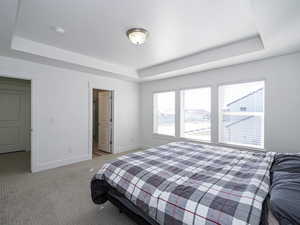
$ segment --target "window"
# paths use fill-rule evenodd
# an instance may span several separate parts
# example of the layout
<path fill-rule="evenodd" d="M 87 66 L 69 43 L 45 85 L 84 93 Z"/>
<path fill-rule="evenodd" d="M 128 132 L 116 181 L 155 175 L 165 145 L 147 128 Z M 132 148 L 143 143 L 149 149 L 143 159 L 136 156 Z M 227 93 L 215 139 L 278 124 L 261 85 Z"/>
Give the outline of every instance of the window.
<path fill-rule="evenodd" d="M 185 90 L 181 91 L 181 137 L 198 140 L 207 141 L 211 141 L 211 92 L 210 88 L 200 88 L 196 89 Z"/>
<path fill-rule="evenodd" d="M 153 120 L 154 124 L 153 129 L 154 127 L 153 132 L 158 134 L 162 134 L 166 135 L 175 136 L 175 92 L 164 92 L 160 93 L 155 93 L 153 97 L 154 108 L 154 116 Z"/>
<path fill-rule="evenodd" d="M 232 144 L 236 144 L 244 146 L 262 148 L 264 147 L 264 81 L 255 82 L 238 84 L 220 86 L 219 91 L 219 141 L 223 143 Z"/>

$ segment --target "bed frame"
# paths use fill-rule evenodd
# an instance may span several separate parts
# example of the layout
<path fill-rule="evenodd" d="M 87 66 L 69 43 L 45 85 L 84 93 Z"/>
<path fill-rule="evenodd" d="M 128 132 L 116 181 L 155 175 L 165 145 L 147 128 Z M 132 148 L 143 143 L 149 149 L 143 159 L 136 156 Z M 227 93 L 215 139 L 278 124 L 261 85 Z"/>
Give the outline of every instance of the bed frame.
<path fill-rule="evenodd" d="M 139 225 L 159 225 L 157 222 L 143 212 L 132 203 L 120 193 L 115 189 L 111 187 L 106 196 L 109 201 L 119 209 L 120 213 L 124 213 L 126 214 L 134 221 Z"/>
<path fill-rule="evenodd" d="M 102 204 L 106 202 L 107 200 L 109 201 L 119 209 L 120 213 L 124 213 L 128 215 L 136 224 L 141 225 L 159 225 L 157 222 L 147 215 L 130 201 L 121 193 L 113 187 L 109 185 L 106 181 L 101 181 L 94 179 L 93 179 L 91 183 L 91 191 L 92 189 L 91 195 L 94 202 L 94 203 L 98 204 Z"/>

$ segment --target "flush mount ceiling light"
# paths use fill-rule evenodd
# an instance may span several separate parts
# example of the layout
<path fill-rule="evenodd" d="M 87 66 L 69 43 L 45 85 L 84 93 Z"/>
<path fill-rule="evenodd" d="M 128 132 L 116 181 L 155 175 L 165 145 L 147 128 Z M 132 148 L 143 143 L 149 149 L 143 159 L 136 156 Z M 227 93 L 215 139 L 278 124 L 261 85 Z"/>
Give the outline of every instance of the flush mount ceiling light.
<path fill-rule="evenodd" d="M 149 32 L 146 30 L 142 28 L 131 28 L 133 29 L 129 29 L 126 34 L 127 34 L 127 36 L 132 43 L 136 45 L 142 45 L 146 40 L 149 35 Z"/>

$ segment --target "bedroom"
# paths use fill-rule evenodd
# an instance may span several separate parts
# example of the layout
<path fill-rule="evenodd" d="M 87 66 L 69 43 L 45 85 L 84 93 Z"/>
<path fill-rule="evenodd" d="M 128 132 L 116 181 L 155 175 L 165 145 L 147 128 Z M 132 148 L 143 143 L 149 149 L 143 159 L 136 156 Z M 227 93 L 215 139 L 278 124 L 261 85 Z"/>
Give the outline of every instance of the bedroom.
<path fill-rule="evenodd" d="M 195 143 L 207 148 L 226 149 L 236 151 L 236 156 L 275 153 L 293 153 L 290 160 L 294 167 L 292 175 L 297 178 L 299 171 L 299 161 L 296 153 L 300 153 L 299 134 L 300 121 L 298 111 L 300 107 L 299 93 L 300 87 L 299 67 L 300 57 L 300 1 L 294 0 L 188 1 L 133 1 L 72 1 L 2 0 L 0 4 L 0 77 L 28 80 L 31 86 L 31 148 L 25 162 L 14 153 L 0 153 L 0 173 L 1 197 L 0 224 L 147 224 L 149 215 L 136 217 L 136 212 L 125 207 L 120 214 L 121 202 L 106 201 L 99 205 L 92 203 L 90 186 L 91 179 L 108 160 L 115 160 L 119 157 L 135 156 L 170 143 Z M 92 159 L 93 151 L 93 89 L 114 91 L 113 114 L 112 154 L 105 155 Z M 292 208 L 287 215 L 273 210 L 275 219 L 283 224 L 299 224 L 299 199 L 288 197 Z M 154 219 L 158 224 L 184 224 L 191 224 L 175 218 L 179 209 L 174 206 L 170 211 L 172 216 Z M 218 219 L 228 218 L 227 207 L 215 209 Z M 269 165 L 277 159 L 280 167 L 280 156 L 289 158 L 289 155 L 275 155 L 272 161 L 262 162 Z M 1 95 L 0 117 L 7 106 Z M 266 180 L 267 188 L 266 194 L 272 193 L 272 185 Z M 213 150 L 204 157 L 218 159 Z M 1 134 L 0 141 L 7 145 L 6 135 Z M 261 203 L 257 214 L 264 215 Z M 203 151 L 198 146 L 190 154 Z M 296 190 L 297 179 L 290 185 Z M 269 177 L 276 175 L 268 168 Z M 262 220 L 256 219 L 252 224 L 259 224 Z M 231 222 L 220 222 L 216 224 L 235 224 Z M 167 217 L 174 221 L 168 222 L 163 219 Z M 210 224 L 197 221 L 193 224 Z M 236 190 L 226 188 L 227 193 Z M 150 209 L 156 210 L 161 204 Z M 199 216 L 205 213 L 205 209 L 200 212 Z"/>

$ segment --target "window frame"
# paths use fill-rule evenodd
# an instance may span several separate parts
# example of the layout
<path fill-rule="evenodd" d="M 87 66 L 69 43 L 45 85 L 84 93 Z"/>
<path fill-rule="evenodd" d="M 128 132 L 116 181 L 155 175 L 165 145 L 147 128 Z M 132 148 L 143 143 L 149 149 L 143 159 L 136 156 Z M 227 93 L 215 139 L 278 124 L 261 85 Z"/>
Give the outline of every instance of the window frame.
<path fill-rule="evenodd" d="M 184 112 L 183 103 L 184 105 L 183 98 L 183 93 L 184 91 L 202 89 L 209 89 L 210 95 L 210 113 L 212 116 L 212 108 L 213 110 L 212 103 L 212 93 L 213 89 L 212 86 L 208 85 L 205 86 L 195 87 L 178 89 L 179 95 L 179 132 L 178 137 L 185 140 L 190 140 L 199 142 L 204 143 L 212 143 L 212 117 L 211 115 L 210 122 L 210 140 L 204 140 L 192 138 L 184 137 L 183 134 L 184 115 L 183 110 Z"/>
<path fill-rule="evenodd" d="M 176 98 L 176 90 L 171 89 L 171 90 L 158 91 L 152 92 L 152 134 L 155 136 L 167 137 L 172 138 L 176 138 L 176 116 L 177 118 L 176 111 L 176 107 L 177 103 Z M 155 96 L 156 94 L 169 93 L 169 92 L 173 92 L 174 93 L 175 107 L 175 112 L 174 131 L 174 135 L 163 134 L 156 132 L 155 131 L 155 117 L 154 119 L 155 113 L 154 114 L 155 108 Z"/>
<path fill-rule="evenodd" d="M 267 119 L 266 118 L 267 113 L 266 102 L 268 86 L 267 78 L 263 77 L 259 77 L 254 79 L 242 79 L 225 82 L 221 82 L 213 84 L 198 85 L 192 86 L 193 85 L 180 88 L 173 88 L 155 91 L 152 91 L 152 107 L 154 106 L 154 94 L 168 92 L 175 92 L 175 136 L 163 134 L 155 133 L 154 130 L 154 111 L 153 107 L 151 112 L 152 132 L 152 137 L 161 141 L 190 141 L 202 144 L 206 144 L 214 146 L 226 147 L 235 148 L 240 150 L 253 151 L 266 151 L 266 132 L 267 128 L 266 123 Z M 263 106 L 264 110 L 263 115 L 264 119 L 263 123 L 264 127 L 263 135 L 264 133 L 264 139 L 263 146 L 247 146 L 239 144 L 230 144 L 220 141 L 220 87 L 226 85 L 242 84 L 245 83 L 258 82 L 260 81 L 264 82 L 264 99 Z M 180 133 L 181 129 L 181 97 L 180 93 L 183 90 L 206 88 L 210 88 L 211 94 L 211 140 L 209 141 L 200 140 L 181 137 Z"/>
<path fill-rule="evenodd" d="M 218 97 L 218 101 L 217 103 L 218 107 L 217 111 L 218 117 L 218 132 L 217 144 L 227 147 L 235 147 L 242 148 L 248 150 L 255 150 L 264 151 L 265 149 L 266 128 L 266 87 L 267 87 L 266 83 L 266 79 L 257 79 L 253 80 L 245 80 L 234 82 L 230 82 L 222 83 L 217 85 Z M 244 144 L 231 142 L 227 142 L 221 141 L 221 121 L 223 113 L 221 113 L 221 93 L 220 88 L 224 86 L 236 85 L 241 84 L 253 83 L 255 82 L 263 82 L 264 86 L 263 99 L 263 112 L 261 113 L 257 113 L 253 112 L 251 115 L 256 114 L 262 117 L 262 125 L 263 132 L 262 130 L 263 136 L 263 142 L 261 146 Z M 236 114 L 233 112 L 229 113 L 227 114 Z M 242 114 L 244 113 L 240 113 L 238 114 Z"/>

